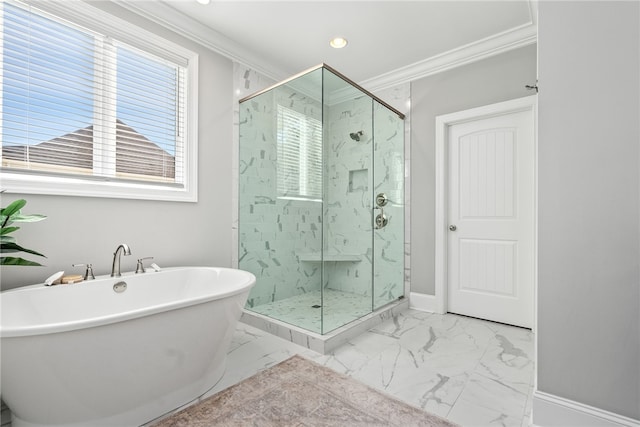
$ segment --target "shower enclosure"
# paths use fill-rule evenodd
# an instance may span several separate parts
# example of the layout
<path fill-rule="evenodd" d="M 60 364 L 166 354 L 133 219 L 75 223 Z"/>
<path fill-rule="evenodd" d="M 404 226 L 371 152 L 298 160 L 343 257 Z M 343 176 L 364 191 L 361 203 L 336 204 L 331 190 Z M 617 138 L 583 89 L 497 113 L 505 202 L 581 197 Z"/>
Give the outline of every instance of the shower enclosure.
<path fill-rule="evenodd" d="M 246 309 L 319 334 L 326 334 L 399 299 L 404 297 L 404 115 L 358 86 L 327 65 L 322 64 L 282 83 L 240 100 L 239 189 L 239 267 L 256 275 L 257 281 L 248 299 Z"/>

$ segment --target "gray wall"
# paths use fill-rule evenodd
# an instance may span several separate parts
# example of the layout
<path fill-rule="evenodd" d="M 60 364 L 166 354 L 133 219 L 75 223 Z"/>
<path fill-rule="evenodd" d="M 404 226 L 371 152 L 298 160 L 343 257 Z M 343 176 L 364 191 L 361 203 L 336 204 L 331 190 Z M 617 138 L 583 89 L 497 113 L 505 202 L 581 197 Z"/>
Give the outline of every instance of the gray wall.
<path fill-rule="evenodd" d="M 199 53 L 199 201 L 195 203 L 161 202 L 117 199 L 6 194 L 1 197 L 3 206 L 13 199 L 23 197 L 28 203 L 24 211 L 28 213 L 43 213 L 49 218 L 42 222 L 26 225 L 15 235 L 23 246 L 34 249 L 47 255 L 44 267 L 1 267 L 1 288 L 5 289 L 42 282 L 49 275 L 59 270 L 83 272 L 71 267 L 72 263 L 92 262 L 97 275 L 110 272 L 112 254 L 119 243 L 129 243 L 133 256 L 122 258 L 122 268 L 126 271 L 135 269 L 136 258 L 152 255 L 160 266 L 195 265 L 230 266 L 232 206 L 231 202 L 232 120 L 233 92 L 232 62 L 225 58 L 109 3 L 100 3 L 102 8 L 117 11 L 117 15 Z"/>
<path fill-rule="evenodd" d="M 540 2 L 539 7 L 539 273 L 538 296 L 538 390 L 634 418 L 640 419 L 640 314 L 639 235 L 640 48 L 640 4 L 636 2 Z"/>
<path fill-rule="evenodd" d="M 536 80 L 536 45 L 531 45 L 442 73 L 413 82 L 411 86 L 411 200 L 411 291 L 431 295 L 435 293 L 434 274 L 435 240 L 435 117 L 440 115 L 521 97 L 533 95 L 523 87 L 528 84 L 534 84 Z"/>

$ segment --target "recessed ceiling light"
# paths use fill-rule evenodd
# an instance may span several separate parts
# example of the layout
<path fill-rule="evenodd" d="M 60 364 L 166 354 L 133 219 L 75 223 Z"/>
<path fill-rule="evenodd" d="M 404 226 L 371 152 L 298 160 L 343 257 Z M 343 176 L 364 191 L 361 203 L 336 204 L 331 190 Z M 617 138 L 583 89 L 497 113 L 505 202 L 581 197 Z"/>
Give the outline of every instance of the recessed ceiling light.
<path fill-rule="evenodd" d="M 342 48 L 346 46 L 348 42 L 345 38 L 341 37 L 334 37 L 330 42 L 330 46 L 334 48 L 338 49 Z"/>
<path fill-rule="evenodd" d="M 210 3 L 210 0 L 196 0 L 197 2 L 201 4 L 206 5 Z"/>

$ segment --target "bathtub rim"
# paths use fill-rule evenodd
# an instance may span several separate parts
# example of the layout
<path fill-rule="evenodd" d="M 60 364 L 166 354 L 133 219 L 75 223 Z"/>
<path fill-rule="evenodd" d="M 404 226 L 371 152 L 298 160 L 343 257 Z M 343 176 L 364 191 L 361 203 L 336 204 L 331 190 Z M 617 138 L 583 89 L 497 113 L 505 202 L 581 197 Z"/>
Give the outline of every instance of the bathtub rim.
<path fill-rule="evenodd" d="M 172 267 L 164 268 L 159 272 L 153 272 L 148 274 L 161 274 L 167 272 L 185 270 L 211 270 L 216 271 L 225 270 L 240 273 L 241 280 L 234 289 L 214 294 L 207 294 L 189 299 L 168 302 L 112 314 L 104 315 L 85 319 L 44 324 L 30 325 L 6 326 L 4 322 L 0 322 L 0 339 L 26 337 L 59 333 L 108 325 L 142 317 L 149 316 L 171 310 L 175 310 L 220 299 L 228 298 L 249 291 L 256 281 L 256 277 L 252 273 L 239 269 L 224 267 L 207 267 L 187 266 L 185 267 Z M 12 293 L 44 291 L 40 288 L 48 288 L 43 283 L 15 288 L 0 292 L 0 312 L 1 310 L 1 301 L 4 295 Z M 96 276 L 96 280 L 101 279 L 105 281 L 112 279 L 117 281 L 135 277 L 133 273 L 127 273 L 118 278 L 107 275 Z M 57 286 L 92 286 L 92 282 L 82 282 L 74 284 Z"/>

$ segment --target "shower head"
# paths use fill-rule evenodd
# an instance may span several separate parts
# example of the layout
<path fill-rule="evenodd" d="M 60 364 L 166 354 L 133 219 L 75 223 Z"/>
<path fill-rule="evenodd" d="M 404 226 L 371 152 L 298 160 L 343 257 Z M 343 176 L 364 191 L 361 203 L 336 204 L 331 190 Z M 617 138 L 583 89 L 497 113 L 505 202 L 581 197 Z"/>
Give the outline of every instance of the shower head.
<path fill-rule="evenodd" d="M 355 140 L 356 141 L 360 141 L 360 137 L 363 135 L 363 131 L 362 130 L 357 132 L 351 133 L 350 134 L 351 139 Z"/>

